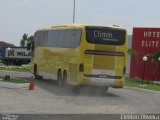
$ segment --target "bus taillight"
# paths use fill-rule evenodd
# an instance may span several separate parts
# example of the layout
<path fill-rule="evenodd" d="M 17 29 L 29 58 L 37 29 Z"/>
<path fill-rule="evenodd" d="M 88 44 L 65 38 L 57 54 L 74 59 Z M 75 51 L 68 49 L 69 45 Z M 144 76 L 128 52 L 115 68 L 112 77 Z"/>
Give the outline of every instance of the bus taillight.
<path fill-rule="evenodd" d="M 126 66 L 124 66 L 123 70 L 123 74 L 126 74 Z"/>
<path fill-rule="evenodd" d="M 79 72 L 84 72 L 84 64 L 82 62 L 79 66 Z"/>

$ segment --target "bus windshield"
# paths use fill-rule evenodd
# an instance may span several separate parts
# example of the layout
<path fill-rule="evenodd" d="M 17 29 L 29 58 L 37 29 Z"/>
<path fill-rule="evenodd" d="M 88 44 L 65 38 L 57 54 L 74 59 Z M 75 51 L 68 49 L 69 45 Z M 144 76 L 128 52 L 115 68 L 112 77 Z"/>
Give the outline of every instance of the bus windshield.
<path fill-rule="evenodd" d="M 86 29 L 86 38 L 89 43 L 100 44 L 115 45 L 123 45 L 125 42 L 126 31 L 122 29 L 115 28 L 109 27 L 101 27 L 87 26 Z"/>

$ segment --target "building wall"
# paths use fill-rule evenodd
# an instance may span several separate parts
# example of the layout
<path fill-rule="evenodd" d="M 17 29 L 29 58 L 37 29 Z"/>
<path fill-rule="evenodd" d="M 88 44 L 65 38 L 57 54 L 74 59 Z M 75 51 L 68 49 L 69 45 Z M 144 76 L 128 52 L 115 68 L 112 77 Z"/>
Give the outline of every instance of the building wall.
<path fill-rule="evenodd" d="M 2 57 L 3 51 L 3 47 L 11 47 L 15 45 L 8 43 L 7 43 L 3 41 L 0 41 L 0 60 Z"/>
<path fill-rule="evenodd" d="M 142 78 L 140 79 L 153 80 L 158 80 L 159 78 L 159 71 L 160 73 L 159 67 L 159 63 L 158 63 L 155 65 L 154 65 L 152 60 L 148 58 L 149 59 L 145 62 L 143 61 L 143 57 L 146 56 L 150 56 L 154 54 L 156 52 L 160 50 L 160 28 L 133 28 L 133 35 L 132 48 L 136 51 L 136 55 L 132 55 L 131 60 L 130 73 L 130 77 L 134 78 L 135 77 Z"/>

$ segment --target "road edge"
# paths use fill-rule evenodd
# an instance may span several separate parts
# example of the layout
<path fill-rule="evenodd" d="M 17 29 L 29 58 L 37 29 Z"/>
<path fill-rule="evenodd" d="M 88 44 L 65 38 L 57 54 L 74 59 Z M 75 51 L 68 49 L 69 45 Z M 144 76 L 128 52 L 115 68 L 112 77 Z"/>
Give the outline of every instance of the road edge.
<path fill-rule="evenodd" d="M 122 88 L 127 89 L 137 91 L 148 93 L 159 94 L 160 96 L 160 91 L 157 91 L 146 89 L 134 87 L 125 86 Z"/>
<path fill-rule="evenodd" d="M 29 83 L 25 83 L 15 84 L 17 83 L 4 82 L 0 81 L 0 87 L 12 89 L 28 89 L 29 87 Z"/>

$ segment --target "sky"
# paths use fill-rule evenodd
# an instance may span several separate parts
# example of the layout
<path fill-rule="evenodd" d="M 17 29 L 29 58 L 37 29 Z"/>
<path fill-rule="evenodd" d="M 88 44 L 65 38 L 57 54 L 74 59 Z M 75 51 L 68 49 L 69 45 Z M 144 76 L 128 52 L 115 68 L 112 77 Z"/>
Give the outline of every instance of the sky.
<path fill-rule="evenodd" d="M 21 38 L 22 39 L 23 33 L 27 33 L 29 36 L 34 34 L 35 31 L 39 29 L 56 25 L 67 24 L 73 22 L 73 0 L 0 0 L 0 41 L 5 41 L 13 44 L 19 47 Z M 118 25 L 122 27 L 127 29 L 128 34 L 132 34 L 133 27 L 160 27 L 160 0 L 76 0 L 76 10 L 75 23 L 89 24 L 106 25 Z"/>

